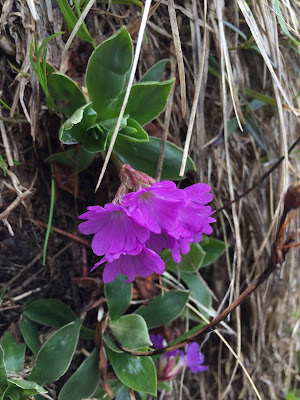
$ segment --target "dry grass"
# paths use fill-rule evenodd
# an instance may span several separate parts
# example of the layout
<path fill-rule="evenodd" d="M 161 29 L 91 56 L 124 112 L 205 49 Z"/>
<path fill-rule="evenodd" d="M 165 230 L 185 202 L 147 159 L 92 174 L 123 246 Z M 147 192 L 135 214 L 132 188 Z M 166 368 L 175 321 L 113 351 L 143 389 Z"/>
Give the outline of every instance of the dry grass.
<path fill-rule="evenodd" d="M 275 2 L 258 0 L 249 7 L 246 0 L 202 2 L 196 0 L 176 2 L 163 0 L 152 16 L 146 29 L 148 42 L 143 44 L 137 76 L 141 76 L 151 65 L 163 58 L 171 58 L 171 74 L 179 78 L 165 114 L 159 117 L 157 124 L 165 132 L 164 137 L 189 150 L 197 168 L 197 180 L 208 182 L 213 187 L 216 209 L 248 188 L 282 155 L 287 156 L 280 167 L 254 191 L 219 215 L 214 234 L 232 245 L 222 260 L 205 271 L 204 276 L 218 301 L 213 302 L 216 309 L 227 305 L 265 267 L 272 240 L 272 232 L 282 205 L 282 197 L 289 183 L 300 178 L 299 150 L 288 159 L 286 150 L 300 134 L 296 115 L 299 111 L 299 56 L 290 46 L 297 47 L 282 30 L 273 8 Z M 275 274 L 234 313 L 226 323 L 232 330 L 221 326 L 220 331 L 233 350 L 234 355 L 217 335 L 212 334 L 202 348 L 211 372 L 205 375 L 186 375 L 183 381 L 177 383 L 175 392 L 168 398 L 211 399 L 284 399 L 288 390 L 299 386 L 300 377 L 297 362 L 297 354 L 300 350 L 299 331 L 300 294 L 299 287 L 299 252 L 295 249 L 290 255 L 283 269 Z M 19 171 L 15 176 L 12 159 L 24 162 L 29 151 L 34 157 L 56 133 L 57 127 L 47 113 L 37 79 L 30 67 L 29 48 L 36 31 L 40 43 L 51 34 L 65 29 L 63 18 L 58 7 L 52 7 L 50 2 L 28 3 L 11 0 L 1 0 L 2 8 L 0 23 L 0 98 L 11 106 L 11 110 L 2 109 L 0 116 L 2 142 L 1 154 L 6 155 L 7 165 L 11 172 L 4 177 L 1 171 L 1 205 L 13 214 L 33 187 L 34 171 Z M 99 5 L 91 7 L 86 20 L 90 32 L 99 43 L 122 25 L 130 28 L 141 14 L 137 6 Z M 245 128 L 245 109 L 252 98 L 246 93 L 248 88 L 274 98 L 274 105 L 264 107 L 255 113 L 265 144 L 265 151 Z M 48 61 L 61 71 L 67 71 L 69 54 L 80 43 L 77 37 L 66 46 L 67 37 L 58 36 L 49 43 Z M 288 0 L 279 3 L 282 16 L 290 33 L 298 41 L 299 1 Z M 250 39 L 252 35 L 260 53 L 246 46 L 242 37 L 228 23 L 239 29 Z M 235 116 L 243 132 L 238 129 L 229 137 L 227 121 Z M 12 229 L 21 225 L 22 221 L 5 214 L 7 225 L 12 218 Z M 257 392 L 238 362 L 243 364 L 251 376 Z M 299 229 L 299 219 L 294 221 L 291 229 Z M 29 124 L 14 121 L 26 118 Z M 17 67 L 13 71 L 7 61 Z M 211 72 L 213 67 L 218 77 Z"/>

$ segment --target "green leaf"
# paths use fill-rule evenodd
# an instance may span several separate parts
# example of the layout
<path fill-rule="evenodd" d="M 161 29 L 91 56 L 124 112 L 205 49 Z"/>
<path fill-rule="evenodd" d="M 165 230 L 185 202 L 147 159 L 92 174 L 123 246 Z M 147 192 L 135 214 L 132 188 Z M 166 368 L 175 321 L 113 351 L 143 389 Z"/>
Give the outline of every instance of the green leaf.
<path fill-rule="evenodd" d="M 99 384 L 96 390 L 91 397 L 96 398 L 108 400 L 108 396 Z M 108 382 L 114 393 L 115 394 L 117 393 L 120 388 L 121 387 L 123 386 L 120 380 L 110 380 L 109 378 Z"/>
<path fill-rule="evenodd" d="M 87 103 L 84 95 L 75 82 L 67 76 L 63 74 L 57 72 L 49 75 L 47 79 L 48 81 L 48 88 L 59 110 L 69 117 L 79 108 L 83 106 Z"/>
<path fill-rule="evenodd" d="M 117 353 L 108 348 L 107 349 L 107 354 L 110 362 L 117 376 L 123 384 L 135 390 L 157 396 L 157 384 L 156 369 L 153 360 L 149 357 L 134 357 L 127 354 L 123 354 Z"/>
<path fill-rule="evenodd" d="M 67 151 L 63 152 L 56 153 L 46 158 L 45 161 L 51 163 L 57 163 L 65 165 L 70 168 L 73 173 L 79 173 L 86 169 L 90 165 L 94 158 L 95 154 L 85 151 L 83 147 L 79 145 L 79 148 L 73 148 Z"/>
<path fill-rule="evenodd" d="M 25 357 L 25 352 L 26 344 L 19 344 L 14 337 L 10 332 L 6 332 L 3 337 L 1 344 L 4 351 L 4 361 L 7 371 L 18 372 L 22 371 Z"/>
<path fill-rule="evenodd" d="M 84 326 L 82 326 L 80 332 L 80 338 L 82 339 L 91 340 L 95 340 L 95 330 L 87 328 Z"/>
<path fill-rule="evenodd" d="M 61 327 L 69 323 L 74 321 L 77 317 L 75 313 L 64 303 L 59 300 L 55 299 L 39 299 L 34 301 L 33 301 L 26 305 L 23 312 L 26 317 L 32 321 L 36 322 L 40 324 L 52 327 Z"/>
<path fill-rule="evenodd" d="M 145 320 L 149 329 L 162 326 L 170 322 L 176 318 L 180 314 L 188 300 L 189 295 L 189 291 L 172 290 L 154 298 L 150 301 L 148 305 L 142 306 L 135 311 L 135 314 L 141 315 Z"/>
<path fill-rule="evenodd" d="M 127 126 L 120 130 L 118 136 L 119 137 L 121 136 L 128 141 L 139 142 L 147 142 L 149 141 L 149 137 L 147 133 L 141 126 L 138 122 L 130 118 L 129 118 L 127 122 Z"/>
<path fill-rule="evenodd" d="M 76 110 L 70 118 L 64 123 L 60 129 L 59 134 L 59 139 L 65 144 L 76 144 L 82 140 L 87 130 L 95 126 L 97 118 L 97 114 L 92 108 L 90 102 Z"/>
<path fill-rule="evenodd" d="M 78 20 L 78 19 L 72 9 L 68 2 L 68 0 L 57 0 L 60 9 L 66 20 L 69 30 L 73 30 Z M 89 33 L 84 23 L 84 21 L 77 32 L 77 34 L 81 39 L 94 45 L 95 41 L 94 40 Z"/>
<path fill-rule="evenodd" d="M 129 392 L 129 388 L 127 386 L 123 385 L 122 385 L 119 390 L 118 390 L 116 395 L 115 400 L 131 400 L 131 397 Z"/>
<path fill-rule="evenodd" d="M 244 41 L 247 41 L 248 39 L 246 35 L 239 29 L 234 25 L 225 20 L 222 20 L 222 22 L 225 26 L 226 25 L 232 29 L 244 39 Z"/>
<path fill-rule="evenodd" d="M 123 315 L 129 306 L 132 296 L 132 283 L 126 283 L 127 277 L 122 275 L 118 275 L 113 281 L 104 285 L 105 295 L 107 300 L 109 311 L 109 315 L 112 320 L 116 319 Z"/>
<path fill-rule="evenodd" d="M 248 88 L 245 88 L 245 93 L 246 95 L 258 100 L 262 100 L 261 101 L 274 107 L 276 106 L 276 101 L 274 98 L 267 95 L 253 90 Z"/>
<path fill-rule="evenodd" d="M 7 385 L 7 376 L 5 364 L 4 359 L 4 351 L 1 345 L 0 346 L 0 393 L 2 393 L 5 389 Z"/>
<path fill-rule="evenodd" d="M 124 353 L 123 351 L 118 348 L 110 336 L 106 333 L 105 333 L 103 337 L 104 341 L 105 344 L 112 350 L 117 353 L 121 353 L 120 354 Z"/>
<path fill-rule="evenodd" d="M 161 138 L 149 137 L 149 142 L 144 143 L 130 142 L 126 140 L 122 137 L 118 137 L 113 150 L 116 156 L 120 159 L 123 164 L 128 163 L 134 168 L 146 173 L 147 174 L 154 177 L 156 174 L 157 164 L 160 152 Z M 166 142 L 165 154 L 161 179 L 164 180 L 178 180 L 183 178 L 179 176 L 180 167 L 183 153 L 183 150 L 170 142 Z M 194 164 L 190 157 L 188 157 L 185 171 L 195 170 Z"/>
<path fill-rule="evenodd" d="M 5 391 L 0 398 L 0 400 L 23 400 L 23 398 L 21 398 L 21 390 L 14 386 L 8 386 Z"/>
<path fill-rule="evenodd" d="M 170 59 L 165 59 L 161 60 L 151 67 L 144 75 L 139 82 L 140 83 L 152 81 L 158 82 L 156 81 L 161 81 L 162 75 L 164 71 L 167 64 L 170 63 Z"/>
<path fill-rule="evenodd" d="M 63 375 L 64 375 L 68 368 L 75 352 L 79 336 L 80 329 L 82 324 L 82 319 L 77 319 L 77 320 L 66 325 L 61 328 L 50 337 L 41 348 L 37 356 L 35 364 L 28 378 L 29 379 L 41 385 L 45 385 L 55 381 Z"/>
<path fill-rule="evenodd" d="M 199 330 L 204 326 L 204 323 L 201 323 L 195 326 L 187 332 L 186 332 L 182 335 L 178 337 L 174 340 L 172 342 L 168 343 L 168 345 L 172 345 L 177 343 L 185 339 L 191 335 L 195 333 Z"/>
<path fill-rule="evenodd" d="M 284 19 L 281 11 L 280 6 L 279 0 L 274 0 L 274 8 L 277 14 L 277 18 L 283 32 L 298 46 L 300 45 L 300 42 L 295 39 L 294 38 L 290 33 L 284 21 Z"/>
<path fill-rule="evenodd" d="M 35 395 L 39 393 L 47 393 L 47 390 L 46 390 L 42 387 L 36 383 L 19 379 L 9 379 L 8 381 L 11 386 L 15 386 L 21 389 L 22 389 L 22 391 L 23 395 L 27 396 L 31 396 Z"/>
<path fill-rule="evenodd" d="M 203 239 L 201 243 L 201 246 L 204 252 L 206 253 L 204 258 L 201 264 L 201 267 L 207 266 L 214 262 L 217 259 L 223 254 L 226 248 L 226 244 L 223 242 L 219 240 L 211 238 L 207 236 L 203 235 Z"/>
<path fill-rule="evenodd" d="M 86 75 L 86 85 L 89 93 L 89 97 L 93 104 L 93 107 L 101 118 L 103 120 L 102 115 L 105 111 L 118 96 L 122 90 L 125 82 L 126 75 L 131 66 L 132 60 L 132 42 L 130 36 L 125 27 L 123 27 L 106 40 L 95 49 L 89 60 Z"/>
<path fill-rule="evenodd" d="M 134 314 L 130 314 L 121 317 L 109 323 L 109 325 L 113 333 L 120 342 L 127 348 L 132 350 L 137 349 L 148 346 L 152 346 L 152 343 L 150 339 L 147 326 L 145 320 L 139 315 Z"/>
<path fill-rule="evenodd" d="M 158 389 L 161 390 L 165 390 L 172 393 L 173 389 L 172 381 L 162 381 L 158 383 Z"/>
<path fill-rule="evenodd" d="M 190 251 L 186 255 L 182 255 L 180 263 L 176 263 L 173 259 L 171 253 L 169 249 L 163 251 L 161 255 L 163 259 L 166 263 L 166 269 L 171 271 L 177 273 L 179 267 L 179 271 L 194 272 L 198 270 L 205 257 L 205 253 L 201 247 L 198 243 L 191 243 L 190 247 Z"/>
<path fill-rule="evenodd" d="M 82 139 L 83 146 L 84 150 L 93 154 L 97 152 L 100 152 L 105 150 L 108 138 L 108 131 L 102 128 L 98 125 L 96 125 L 88 130 L 84 135 Z"/>
<path fill-rule="evenodd" d="M 267 147 L 265 143 L 266 142 L 263 131 L 262 130 L 258 124 L 256 122 L 252 116 L 250 117 L 245 117 L 245 127 L 246 129 L 252 136 L 258 144 L 263 150 L 267 151 Z"/>
<path fill-rule="evenodd" d="M 156 118 L 165 108 L 167 101 L 174 79 L 169 79 L 171 80 L 160 82 L 149 82 L 139 83 L 132 86 L 127 105 L 125 110 L 125 114 L 129 114 L 131 118 L 137 121 L 142 126 Z M 114 103 L 113 102 L 102 117 L 101 115 L 101 119 L 107 119 L 116 118 L 119 114 L 125 95 L 125 91 L 123 91 Z"/>
<path fill-rule="evenodd" d="M 104 121 L 102 121 L 100 126 L 103 127 L 109 131 L 110 131 L 111 135 L 113 133 L 118 120 L 118 118 L 114 118 L 112 119 L 108 119 Z M 122 117 L 120 126 L 120 130 L 127 126 L 127 122 L 129 117 L 129 115 L 127 114 Z"/>
<path fill-rule="evenodd" d="M 96 347 L 87 359 L 86 359 L 64 385 L 59 394 L 58 400 L 80 400 L 85 398 L 89 398 L 95 391 L 100 380 L 99 359 L 99 353 Z"/>
<path fill-rule="evenodd" d="M 22 335 L 24 340 L 26 344 L 30 349 L 33 353 L 35 356 L 38 352 L 40 347 L 39 343 L 38 334 L 38 327 L 36 323 L 28 319 L 24 319 L 20 321 L 19 320 L 19 324 Z"/>
<path fill-rule="evenodd" d="M 210 309 L 212 305 L 212 299 L 210 293 L 208 289 L 198 276 L 194 275 L 196 274 L 191 274 L 183 272 L 180 277 L 188 286 L 191 292 L 190 293 L 193 298 L 200 304 L 204 306 L 205 308 Z M 197 307 L 205 317 L 209 314 L 198 305 L 197 306 Z"/>

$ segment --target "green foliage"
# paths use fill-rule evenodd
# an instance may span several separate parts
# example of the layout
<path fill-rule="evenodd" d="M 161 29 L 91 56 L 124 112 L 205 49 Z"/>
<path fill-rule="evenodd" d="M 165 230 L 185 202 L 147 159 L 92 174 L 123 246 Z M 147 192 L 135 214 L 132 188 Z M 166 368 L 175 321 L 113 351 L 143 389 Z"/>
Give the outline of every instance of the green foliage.
<path fill-rule="evenodd" d="M 200 277 L 193 274 L 182 272 L 181 274 L 181 278 L 187 285 L 190 290 L 190 294 L 197 302 L 197 307 L 201 313 L 205 316 L 207 316 L 207 312 L 203 310 L 203 307 L 210 309 L 212 305 L 212 299 L 208 289 L 200 278 Z"/>
<path fill-rule="evenodd" d="M 37 35 L 35 34 L 34 44 L 35 56 L 36 60 L 33 59 L 33 44 L 31 45 L 30 50 L 30 57 L 31 65 L 33 69 L 39 80 L 41 86 L 45 94 L 47 106 L 49 111 L 51 112 L 55 109 L 55 105 L 53 99 L 50 95 L 48 88 L 47 73 L 47 64 L 46 62 L 47 50 L 46 46 L 49 41 L 55 37 L 63 33 L 64 32 L 59 32 L 50 36 L 43 41 L 42 45 L 38 48 L 37 41 Z M 43 56 L 43 60 L 41 60 L 43 49 L 44 51 Z"/>
<path fill-rule="evenodd" d="M 20 372 L 23 368 L 25 352 L 25 345 L 18 344 L 13 336 L 8 331 L 4 336 L 4 337 L 0 346 L 0 400 L 21 400 L 28 399 L 28 396 L 32 396 L 41 393 L 46 393 L 48 392 L 35 382 L 20 380 L 22 379 L 8 379 L 7 371 L 12 372 Z"/>
<path fill-rule="evenodd" d="M 224 252 L 226 248 L 226 244 L 223 242 L 219 240 L 211 238 L 207 236 L 203 235 L 203 239 L 201 242 L 201 247 L 205 254 L 204 258 L 201 263 L 201 267 L 207 266 L 211 264 L 221 256 Z"/>
<path fill-rule="evenodd" d="M 149 357 L 134 357 L 124 353 L 123 354 L 117 353 L 107 347 L 107 354 L 110 362 L 117 376 L 123 384 L 136 390 L 145 393 L 151 394 L 156 396 L 157 392 L 157 384 L 156 371 L 155 366 L 153 360 Z"/>
<path fill-rule="evenodd" d="M 92 397 L 92 395 L 95 391 L 99 383 L 100 378 L 99 375 L 99 352 L 95 348 L 88 358 L 84 361 L 73 375 L 69 379 L 64 385 L 59 394 L 58 400 L 80 400 L 84 398 Z"/>
<path fill-rule="evenodd" d="M 147 325 L 143 317 L 135 314 L 125 315 L 116 320 L 110 322 L 110 327 L 113 333 L 120 342 L 127 348 L 132 350 L 141 348 L 153 345 L 149 337 Z"/>
<path fill-rule="evenodd" d="M 71 322 L 75 321 L 77 317 L 73 311 L 65 304 L 59 300 L 55 299 L 37 299 L 30 302 L 26 304 L 23 312 L 25 317 L 37 323 L 51 327 L 57 327 L 59 328 Z"/>
<path fill-rule="evenodd" d="M 26 344 L 33 353 L 35 356 L 38 352 L 40 347 L 39 343 L 38 334 L 38 325 L 34 322 L 29 319 L 24 318 L 24 319 L 19 322 L 21 333 Z"/>
<path fill-rule="evenodd" d="M 52 164 L 51 167 L 51 175 L 52 173 L 51 182 L 51 191 L 50 204 L 49 211 L 47 228 L 45 238 L 43 249 L 43 257 L 42 262 L 44 266 L 46 262 L 46 256 L 48 243 L 50 235 L 52 223 L 54 208 L 56 197 L 56 185 L 54 177 L 54 168 Z"/>
<path fill-rule="evenodd" d="M 200 244 L 195 243 L 191 243 L 190 250 L 188 254 L 182 256 L 180 262 L 176 263 L 173 259 L 171 254 L 171 250 L 168 249 L 163 251 L 162 256 L 166 263 L 166 269 L 171 271 L 175 273 L 179 270 L 189 272 L 193 272 L 199 269 L 205 257 L 205 253 Z"/>
<path fill-rule="evenodd" d="M 160 152 L 161 140 L 160 138 L 152 137 L 149 138 L 149 142 L 145 143 L 130 143 L 119 136 L 114 147 L 114 154 L 120 159 L 122 163 L 129 163 L 134 168 L 142 171 L 151 176 L 155 176 L 156 172 L 157 164 Z M 173 143 L 166 142 L 165 154 L 161 178 L 163 180 L 180 180 L 179 172 L 183 151 Z M 194 170 L 195 168 L 194 164 L 190 157 L 188 157 L 185 171 Z"/>
<path fill-rule="evenodd" d="M 133 86 L 132 87 L 127 105 L 125 110 L 125 114 L 129 114 L 131 118 L 136 120 L 139 124 L 144 125 L 156 118 L 165 108 L 168 96 L 175 79 L 169 79 L 171 80 L 160 82 L 149 82 L 139 83 Z M 110 107 L 107 109 L 102 118 L 107 119 L 116 118 L 119 114 L 125 95 L 125 90 L 118 97 L 116 101 L 110 104 Z"/>
<path fill-rule="evenodd" d="M 63 74 L 56 72 L 58 73 L 50 73 L 47 80 L 48 84 L 49 91 L 53 98 L 55 99 L 58 109 L 67 116 L 69 117 L 79 108 L 86 104 L 86 100 L 83 93 L 75 82 L 67 76 Z"/>
<path fill-rule="evenodd" d="M 125 82 L 126 75 L 131 66 L 132 60 L 132 44 L 130 36 L 126 29 L 123 27 L 113 35 L 96 48 L 89 60 L 86 76 L 86 83 L 90 99 L 93 103 L 93 107 L 101 119 L 103 120 L 102 115 L 115 100 L 121 92 Z"/>
<path fill-rule="evenodd" d="M 172 290 L 154 298 L 147 304 L 149 305 L 139 307 L 135 312 L 143 317 L 146 322 L 149 329 L 161 326 L 166 324 L 170 322 L 176 318 L 180 314 L 188 300 L 189 295 L 189 291 Z"/>
<path fill-rule="evenodd" d="M 93 154 L 89 157 L 86 153 L 106 152 L 112 137 L 125 95 L 125 90 L 132 62 L 133 45 L 128 31 L 123 27 L 97 47 L 90 57 L 86 73 L 86 81 L 89 103 L 75 82 L 66 76 L 49 70 L 48 77 L 45 84 L 45 76 L 43 76 L 43 87 L 46 97 L 56 104 L 57 108 L 69 118 L 65 122 L 60 129 L 59 136 L 62 143 L 70 145 L 80 143 L 80 150 L 55 154 L 47 158 L 46 162 L 58 162 L 71 167 L 73 172 L 79 172 L 86 168 L 93 158 Z M 160 82 L 164 70 L 169 60 L 162 60 L 156 64 L 142 77 L 141 81 L 132 87 L 113 153 L 124 163 L 130 163 L 133 167 L 155 177 L 160 148 L 161 140 L 157 138 L 149 138 L 143 126 L 154 119 L 164 110 L 174 79 Z M 167 142 L 166 147 L 162 179 L 180 179 L 179 172 L 183 151 L 173 144 Z M 74 13 L 67 2 L 60 0 L 59 5 L 69 25 L 73 27 L 76 17 Z M 189 157 L 185 171 L 196 168 Z M 85 33 L 82 24 L 80 33 Z"/>
<path fill-rule="evenodd" d="M 58 0 L 57 2 L 60 9 L 66 20 L 66 21 L 68 27 L 68 31 L 72 31 L 78 21 L 79 16 L 80 17 L 81 13 L 76 1 L 74 4 L 75 5 L 77 9 L 78 19 L 77 17 L 73 11 L 68 1 L 69 0 Z M 83 40 L 95 46 L 95 42 L 94 40 L 89 33 L 86 26 L 84 22 L 83 22 L 80 27 L 77 33 L 78 36 Z"/>
<path fill-rule="evenodd" d="M 77 319 L 77 320 L 66 325 L 61 328 L 50 337 L 41 348 L 38 353 L 36 359 L 35 364 L 28 378 L 29 379 L 34 381 L 41 385 L 48 384 L 55 381 L 65 373 L 69 366 L 73 357 L 77 344 L 82 323 L 82 319 Z"/>
<path fill-rule="evenodd" d="M 0 393 L 2 393 L 5 389 L 7 385 L 7 377 L 6 368 L 4 360 L 4 351 L 2 345 L 0 345 Z"/>
<path fill-rule="evenodd" d="M 129 306 L 131 300 L 132 294 L 132 284 L 126 283 L 127 277 L 122 275 L 118 275 L 112 282 L 105 284 L 105 293 L 108 305 L 109 311 L 109 315 L 112 320 L 114 320 L 122 316 Z"/>
<path fill-rule="evenodd" d="M 10 332 L 6 332 L 2 340 L 1 345 L 3 349 L 4 353 L 4 361 L 7 371 L 18 372 L 22 371 L 25 355 L 25 345 L 17 343 L 16 339 L 14 337 Z"/>
<path fill-rule="evenodd" d="M 171 62 L 170 61 L 169 59 L 163 59 L 165 60 L 161 60 L 158 62 L 147 71 L 142 78 L 141 77 L 140 83 L 147 82 L 151 82 L 161 81 L 162 75 L 165 69 L 167 64 Z"/>
<path fill-rule="evenodd" d="M 78 146 L 80 147 L 70 149 L 66 152 L 56 153 L 46 158 L 45 161 L 51 163 L 57 163 L 62 164 L 70 168 L 72 173 L 80 173 L 90 165 L 94 158 L 95 154 L 85 151 L 82 146 Z"/>

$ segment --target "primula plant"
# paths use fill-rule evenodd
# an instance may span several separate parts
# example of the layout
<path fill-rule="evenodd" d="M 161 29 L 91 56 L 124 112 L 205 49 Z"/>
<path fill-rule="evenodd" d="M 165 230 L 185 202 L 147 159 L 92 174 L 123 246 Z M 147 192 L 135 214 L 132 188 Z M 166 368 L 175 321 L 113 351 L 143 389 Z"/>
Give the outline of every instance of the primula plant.
<path fill-rule="evenodd" d="M 172 381 L 186 367 L 195 374 L 204 373 L 211 368 L 204 359 L 205 345 L 200 348 L 201 335 L 210 332 L 282 264 L 290 248 L 297 245 L 294 232 L 284 239 L 285 229 L 295 213 L 288 214 L 291 210 L 299 207 L 299 183 L 287 192 L 284 210 L 278 226 L 267 267 L 257 279 L 253 281 L 237 299 L 204 327 L 202 322 L 206 317 L 215 316 L 210 292 L 200 276 L 199 269 L 211 265 L 225 250 L 224 242 L 211 238 L 214 211 L 209 204 L 213 201 L 210 185 L 199 183 L 186 187 L 175 186 L 183 150 L 167 142 L 161 182 L 154 180 L 161 141 L 157 138 L 150 138 L 143 127 L 164 110 L 174 79 L 159 82 L 166 60 L 154 66 L 141 80 L 133 86 L 113 151 L 112 158 L 119 172 L 121 183 L 112 203 L 102 205 L 92 204 L 80 217 L 79 231 L 85 235 L 93 235 L 91 246 L 95 255 L 102 258 L 91 269 L 91 275 L 76 279 L 91 292 L 89 304 L 83 305 L 79 317 L 67 305 L 56 299 L 34 298 L 26 302 L 19 326 L 25 344 L 19 344 L 9 332 L 5 334 L 0 346 L 0 400 L 22 400 L 33 398 L 41 400 L 43 395 L 60 400 L 79 400 L 87 398 L 147 399 L 148 395 L 157 396 L 159 390 L 172 391 Z M 41 51 L 35 42 L 36 63 L 31 52 L 31 61 L 40 80 L 49 105 L 67 116 L 59 131 L 59 138 L 64 145 L 76 145 L 67 151 L 52 155 L 47 161 L 66 164 L 76 174 L 87 168 L 96 154 L 107 151 L 121 109 L 132 61 L 132 42 L 126 28 L 122 28 L 97 47 L 90 58 L 86 73 L 86 91 L 68 77 L 57 72 L 44 60 L 41 68 L 40 61 Z M 52 393 L 53 383 L 68 373 L 62 380 L 60 394 Z M 182 327 L 178 338 L 173 334 L 175 321 L 178 326 L 193 326 L 186 333 Z M 78 368 L 78 360 L 69 368 L 75 354 L 86 356 Z M 185 170 L 194 169 L 192 160 L 188 159 Z M 30 367 L 26 359 L 28 353 L 32 356 Z M 40 332 L 46 339 L 40 344 Z"/>
<path fill-rule="evenodd" d="M 1 342 L 0 375 L 1 400 L 15 400 L 35 396 L 38 400 L 51 383 L 56 381 L 67 372 L 80 340 L 86 340 L 90 354 L 64 384 L 58 396 L 59 400 L 80 400 L 84 398 L 133 398 L 146 399 L 148 395 L 156 396 L 158 389 L 172 390 L 172 380 L 182 371 L 185 363 L 194 374 L 208 370 L 197 342 L 190 343 L 185 350 L 175 350 L 161 357 L 133 356 L 122 351 L 119 344 L 132 351 L 160 350 L 167 343 L 162 334 L 171 329 L 173 321 L 187 318 L 196 325 L 191 332 L 203 325 L 200 313 L 213 315 L 211 296 L 206 286 L 197 274 L 199 268 L 208 266 L 224 252 L 224 242 L 207 237 L 212 233 L 213 211 L 210 205 L 213 197 L 207 184 L 199 183 L 181 189 L 172 181 L 180 178 L 178 173 L 183 151 L 167 141 L 161 183 L 154 179 L 162 139 L 149 137 L 143 127 L 163 112 L 174 80 L 160 81 L 167 60 L 163 60 L 151 68 L 138 83 L 133 86 L 113 151 L 112 160 L 119 172 L 121 183 L 112 203 L 101 205 L 90 205 L 87 212 L 80 216 L 79 231 L 85 235 L 93 235 L 91 246 L 94 254 L 102 258 L 91 269 L 91 277 L 82 277 L 78 281 L 92 290 L 92 303 L 84 308 L 79 317 L 65 304 L 55 299 L 38 298 L 27 301 L 19 328 L 26 345 L 20 344 L 8 333 Z M 59 137 L 63 145 L 74 145 L 69 150 L 51 155 L 46 161 L 66 164 L 75 174 L 87 168 L 96 154 L 107 151 L 121 107 L 131 67 L 133 50 L 131 38 L 124 27 L 96 48 L 90 58 L 86 73 L 86 90 L 82 89 L 67 76 L 57 72 L 43 60 L 42 69 L 39 63 L 44 43 L 39 50 L 35 41 L 36 62 L 31 51 L 32 64 L 41 82 L 51 108 L 63 113 L 67 118 L 60 128 Z M 148 298 L 141 296 L 143 305 L 135 305 L 136 279 L 146 278 L 151 282 L 152 292 Z M 25 347 L 34 356 L 29 375 L 16 383 L 11 377 L 24 378 Z M 83 325 L 87 313 L 98 308 L 98 317 L 91 326 Z M 50 336 L 40 347 L 39 332 L 46 327 L 52 330 Z M 186 170 L 195 169 L 192 160 L 188 157 Z M 187 311 L 191 301 L 199 312 Z M 163 292 L 155 287 L 158 281 L 164 286 Z M 167 340 L 180 340 L 170 333 Z"/>

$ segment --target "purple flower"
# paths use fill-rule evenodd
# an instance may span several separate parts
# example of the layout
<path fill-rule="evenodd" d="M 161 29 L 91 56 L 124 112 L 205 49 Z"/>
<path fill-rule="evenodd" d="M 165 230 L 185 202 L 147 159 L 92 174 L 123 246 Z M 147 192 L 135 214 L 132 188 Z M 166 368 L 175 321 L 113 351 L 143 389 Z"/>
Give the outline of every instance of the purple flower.
<path fill-rule="evenodd" d="M 184 360 L 185 356 L 182 350 L 178 349 L 167 353 L 162 355 L 159 361 L 158 372 L 158 378 L 160 381 L 173 379 L 177 374 L 181 372 L 184 364 Z M 199 343 L 193 342 L 188 344 L 187 348 L 186 357 L 186 363 L 193 373 L 196 373 L 208 370 L 208 366 L 203 366 L 204 359 L 204 355 L 199 351 Z M 167 343 L 161 334 L 157 334 L 159 335 L 150 334 L 150 339 L 156 349 L 161 349 L 167 345 Z"/>
<path fill-rule="evenodd" d="M 202 365 L 204 361 L 204 356 L 199 350 L 200 345 L 196 342 L 193 342 L 188 344 L 187 348 L 186 357 L 186 363 L 193 373 L 197 373 L 200 372 L 208 370 L 208 366 L 206 366 Z"/>
<path fill-rule="evenodd" d="M 88 220 L 79 225 L 79 231 L 86 235 L 91 234 L 95 234 L 92 241 L 92 249 L 95 254 L 99 256 L 106 254 L 106 260 L 111 261 L 120 257 L 121 254 L 137 254 L 136 250 L 142 251 L 140 245 L 145 243 L 145 242 L 149 237 L 150 233 L 148 229 L 136 223 L 130 216 L 126 208 L 120 205 L 110 204 L 106 204 L 104 208 L 97 206 L 88 207 L 89 211 L 81 215 L 79 218 Z"/>
<path fill-rule="evenodd" d="M 132 282 L 137 274 L 143 277 L 147 277 L 154 272 L 162 274 L 164 270 L 165 264 L 157 253 L 164 249 L 170 248 L 174 260 L 178 263 L 181 259 L 181 254 L 188 254 L 190 247 L 190 243 L 202 241 L 202 233 L 209 234 L 213 231 L 209 223 L 216 221 L 211 216 L 211 207 L 206 205 L 214 197 L 209 193 L 210 187 L 205 184 L 196 184 L 182 190 L 178 189 L 174 183 L 170 181 L 156 182 L 151 186 L 153 179 L 128 166 L 124 166 L 121 185 L 114 203 L 106 204 L 104 208 L 99 206 L 88 207 L 88 211 L 78 218 L 87 220 L 79 225 L 79 231 L 85 235 L 94 234 L 92 241 L 92 251 L 99 256 L 105 256 L 91 270 L 106 262 L 103 275 L 104 282 L 111 282 L 119 273 L 128 277 L 128 282 Z M 134 188 L 139 188 L 136 192 L 126 193 Z M 113 204 L 116 202 L 122 202 L 122 204 Z"/>
<path fill-rule="evenodd" d="M 91 271 L 92 271 L 96 268 L 101 264 L 107 261 L 106 265 L 103 272 L 103 282 L 106 283 L 113 281 L 116 276 L 120 274 L 127 276 L 127 283 L 132 282 L 135 278 L 137 274 L 144 278 L 149 276 L 154 272 L 161 274 L 164 272 L 165 266 L 164 262 L 157 253 L 152 250 L 141 246 L 136 249 L 136 252 L 132 252 L 131 254 L 121 254 L 118 259 L 116 259 L 109 261 L 105 255 L 101 261 L 95 264 Z"/>
<path fill-rule="evenodd" d="M 141 189 L 136 192 L 130 193 L 124 196 L 122 201 L 124 206 L 127 207 L 133 219 L 139 224 L 148 228 L 152 232 L 159 235 L 161 232 L 168 233 L 176 230 L 177 220 L 179 214 L 179 210 L 187 204 L 187 197 L 184 192 L 176 188 L 176 186 L 173 182 L 167 181 L 155 182 L 151 187 Z"/>

